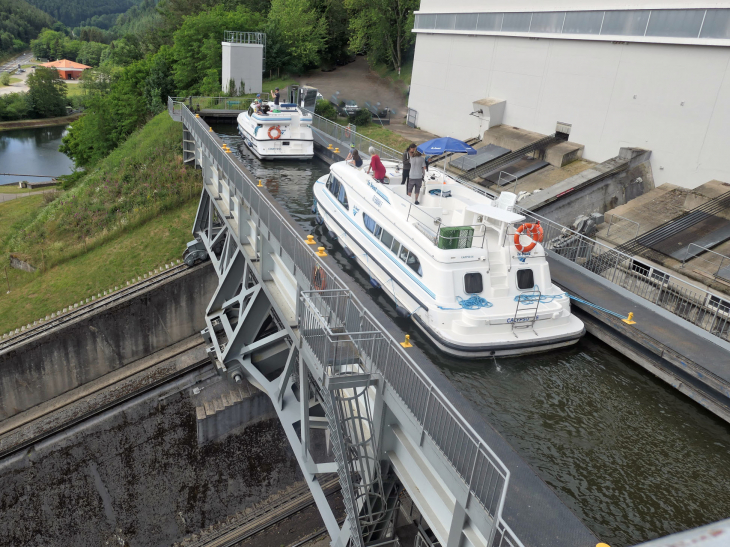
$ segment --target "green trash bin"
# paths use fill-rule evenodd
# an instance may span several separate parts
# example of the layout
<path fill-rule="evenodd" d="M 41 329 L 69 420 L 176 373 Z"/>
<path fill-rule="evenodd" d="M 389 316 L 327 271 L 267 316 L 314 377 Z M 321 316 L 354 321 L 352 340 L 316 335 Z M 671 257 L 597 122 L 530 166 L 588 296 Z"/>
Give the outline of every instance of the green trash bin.
<path fill-rule="evenodd" d="M 474 228 L 469 226 L 458 226 L 456 227 L 442 227 L 439 231 L 438 244 L 438 248 L 443 249 L 458 249 L 471 248 L 473 239 Z"/>

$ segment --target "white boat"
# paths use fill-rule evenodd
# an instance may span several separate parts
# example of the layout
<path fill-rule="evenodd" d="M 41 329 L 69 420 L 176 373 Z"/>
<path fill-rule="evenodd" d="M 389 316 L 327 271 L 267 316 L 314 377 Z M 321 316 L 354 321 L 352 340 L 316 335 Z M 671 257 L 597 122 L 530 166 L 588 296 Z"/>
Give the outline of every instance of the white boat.
<path fill-rule="evenodd" d="M 382 289 L 396 304 L 399 314 L 410 316 L 425 334 L 444 352 L 463 357 L 478 357 L 535 353 L 575 344 L 585 332 L 584 324 L 571 313 L 570 298 L 552 282 L 543 246 L 524 235 L 514 236 L 525 217 L 513 211 L 516 195 L 504 191 L 497 201 L 432 168 L 427 173 L 417 206 L 406 194 L 397 162 L 384 162 L 391 184 L 379 184 L 366 172 L 368 164 L 359 169 L 344 162 L 332 164 L 330 174 L 319 178 L 314 185 L 315 208 L 328 229 L 370 275 L 372 284 Z"/>
<path fill-rule="evenodd" d="M 313 137 L 311 128 L 312 118 L 311 114 L 292 103 L 286 103 L 276 106 L 272 103 L 266 103 L 269 107 L 269 114 L 257 114 L 253 106 L 237 116 L 239 132 L 250 150 L 260 159 L 311 159 L 314 153 L 313 148 Z"/>

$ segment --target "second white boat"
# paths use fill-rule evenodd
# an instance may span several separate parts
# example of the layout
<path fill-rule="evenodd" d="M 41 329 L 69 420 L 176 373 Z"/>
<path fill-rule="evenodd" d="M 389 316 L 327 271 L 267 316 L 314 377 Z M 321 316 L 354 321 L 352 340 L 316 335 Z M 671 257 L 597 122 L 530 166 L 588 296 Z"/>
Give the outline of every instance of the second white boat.
<path fill-rule="evenodd" d="M 292 159 L 303 160 L 310 159 L 314 156 L 312 128 L 311 130 L 312 115 L 292 103 L 286 103 L 276 106 L 271 103 L 264 103 L 270 108 L 267 114 L 257 113 L 252 105 L 248 110 L 238 115 L 237 120 L 239 131 L 246 145 L 261 160 L 281 159 Z"/>

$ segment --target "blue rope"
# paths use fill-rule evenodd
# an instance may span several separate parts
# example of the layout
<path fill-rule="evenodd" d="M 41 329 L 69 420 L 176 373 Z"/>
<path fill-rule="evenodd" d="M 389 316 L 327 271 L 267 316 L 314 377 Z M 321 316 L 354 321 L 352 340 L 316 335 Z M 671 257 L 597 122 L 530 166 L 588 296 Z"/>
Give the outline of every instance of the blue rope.
<path fill-rule="evenodd" d="M 627 317 L 617 313 L 594 304 L 572 295 L 565 293 L 569 298 L 609 314 L 621 319 L 625 319 Z"/>
<path fill-rule="evenodd" d="M 482 308 L 489 308 L 493 306 L 493 304 L 485 299 L 476 295 L 472 295 L 470 298 L 466 299 L 457 296 L 457 301 L 463 309 L 475 310 Z"/>

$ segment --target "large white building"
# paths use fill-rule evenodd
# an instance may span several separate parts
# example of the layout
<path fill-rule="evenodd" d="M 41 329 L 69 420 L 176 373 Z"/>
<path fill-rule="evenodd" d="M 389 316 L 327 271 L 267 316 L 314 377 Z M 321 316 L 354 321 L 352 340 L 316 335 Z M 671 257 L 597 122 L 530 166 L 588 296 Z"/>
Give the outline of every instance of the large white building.
<path fill-rule="evenodd" d="M 409 107 L 417 112 L 417 126 L 438 134 L 464 138 L 478 134 L 480 120 L 470 115 L 477 100 L 489 98 L 505 101 L 502 123 L 546 134 L 554 133 L 557 120 L 572 124 L 571 140 L 585 145 L 584 157 L 600 162 L 616 155 L 622 145 L 652 149 L 651 163 L 656 184 L 667 183 L 693 188 L 714 178 L 730 183 L 730 3 L 668 0 L 626 3 L 619 0 L 560 0 L 550 4 L 529 0 L 422 0 L 414 31 L 417 35 Z"/>

